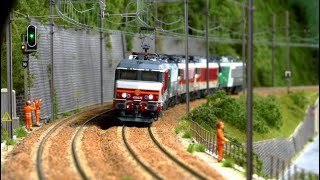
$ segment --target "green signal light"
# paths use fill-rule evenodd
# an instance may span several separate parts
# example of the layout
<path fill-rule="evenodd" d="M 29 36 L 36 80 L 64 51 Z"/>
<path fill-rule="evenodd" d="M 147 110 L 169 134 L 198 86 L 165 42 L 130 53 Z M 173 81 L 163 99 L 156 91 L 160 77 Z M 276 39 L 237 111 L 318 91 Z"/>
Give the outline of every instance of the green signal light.
<path fill-rule="evenodd" d="M 32 39 L 34 39 L 34 34 L 29 34 L 29 38 Z"/>

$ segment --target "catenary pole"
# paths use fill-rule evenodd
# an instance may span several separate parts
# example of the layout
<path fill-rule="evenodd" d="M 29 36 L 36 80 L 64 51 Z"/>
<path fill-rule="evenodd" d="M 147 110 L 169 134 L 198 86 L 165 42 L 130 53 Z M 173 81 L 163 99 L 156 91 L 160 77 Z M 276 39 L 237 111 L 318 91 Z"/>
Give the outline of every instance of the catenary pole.
<path fill-rule="evenodd" d="M 252 89 L 253 69 L 253 51 L 252 53 L 253 45 L 253 0 L 248 0 L 248 58 L 247 75 L 248 79 L 247 88 L 247 174 L 247 180 L 252 180 L 252 138 L 252 102 L 253 94 Z"/>
<path fill-rule="evenodd" d="M 104 10 L 104 3 L 103 5 L 102 0 L 99 1 L 100 13 L 100 78 L 101 82 L 100 80 L 101 92 L 101 106 L 103 103 L 103 26 Z"/>
<path fill-rule="evenodd" d="M 54 77 L 54 68 L 53 51 L 53 36 L 54 32 L 53 31 L 54 21 L 53 17 L 54 19 L 54 0 L 50 0 L 50 50 L 51 68 L 51 104 L 52 116 L 52 120 L 55 120 L 55 109 L 54 104 L 55 106 L 55 100 L 54 96 L 55 96 Z"/>
<path fill-rule="evenodd" d="M 11 27 L 11 12 L 10 12 L 7 18 L 6 25 L 6 42 L 7 54 L 6 52 L 7 60 L 7 82 L 8 108 L 8 113 L 12 121 L 12 118 L 12 91 L 13 87 L 12 82 L 12 46 Z M 6 122 L 7 125 L 8 137 L 12 139 L 13 137 L 13 135 L 12 122 L 13 121 Z"/>
<path fill-rule="evenodd" d="M 242 24 L 242 57 L 243 67 L 242 65 L 243 71 L 243 93 L 245 96 L 246 81 L 247 77 L 246 79 L 246 68 L 245 51 L 245 42 L 246 44 L 245 39 L 245 6 L 244 2 L 240 5 L 242 5 L 242 18 L 241 22 Z"/>
<path fill-rule="evenodd" d="M 185 42 L 186 40 L 185 45 L 185 62 L 186 68 L 185 72 L 186 76 L 185 75 L 186 81 L 186 113 L 189 113 L 189 74 L 188 70 L 189 72 L 188 63 L 189 60 L 188 55 L 188 0 L 185 0 Z"/>
<path fill-rule="evenodd" d="M 275 55 L 275 24 L 276 18 L 275 14 L 273 14 L 272 33 L 272 87 L 276 86 L 275 85 L 275 79 L 274 81 L 275 75 L 275 61 L 274 63 Z"/>
<path fill-rule="evenodd" d="M 290 12 L 286 11 L 286 71 L 290 72 L 290 66 L 289 68 L 290 62 L 290 53 L 289 40 L 290 42 L 289 37 L 290 39 L 289 34 L 289 13 Z M 289 94 L 290 90 L 290 75 L 286 75 L 287 87 L 287 94 Z"/>
<path fill-rule="evenodd" d="M 209 95 L 209 45 L 208 34 L 209 18 L 209 11 L 208 13 L 209 5 L 209 0 L 206 0 L 206 79 L 207 83 L 206 81 L 207 91 L 207 95 Z"/>

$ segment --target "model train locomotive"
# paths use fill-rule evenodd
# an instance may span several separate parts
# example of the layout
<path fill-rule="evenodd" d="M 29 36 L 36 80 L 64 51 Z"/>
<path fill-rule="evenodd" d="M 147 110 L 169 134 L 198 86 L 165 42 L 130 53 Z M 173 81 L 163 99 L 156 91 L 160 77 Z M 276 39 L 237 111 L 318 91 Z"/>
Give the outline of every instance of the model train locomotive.
<path fill-rule="evenodd" d="M 206 59 L 200 56 L 189 56 L 188 61 L 188 78 L 186 75 L 186 60 L 184 56 L 173 55 L 142 53 L 134 53 L 127 59 L 123 59 L 117 66 L 115 74 L 113 108 L 116 110 L 118 118 L 122 121 L 128 121 L 151 122 L 162 116 L 163 111 L 169 107 L 181 102 L 186 102 L 186 77 L 189 80 L 189 96 L 191 100 L 198 98 L 205 97 L 208 93 L 212 94 L 219 88 L 231 93 L 237 93 L 241 91 L 243 87 L 243 62 L 235 62 L 236 59 L 231 57 L 211 57 L 208 64 L 209 74 L 209 92 L 207 92 L 207 65 Z"/>

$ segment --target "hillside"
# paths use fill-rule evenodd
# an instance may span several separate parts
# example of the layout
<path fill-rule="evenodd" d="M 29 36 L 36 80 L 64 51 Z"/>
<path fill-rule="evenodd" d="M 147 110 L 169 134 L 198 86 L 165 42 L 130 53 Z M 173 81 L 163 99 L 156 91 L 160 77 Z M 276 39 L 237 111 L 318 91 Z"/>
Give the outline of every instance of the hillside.
<path fill-rule="evenodd" d="M 306 2 L 301 0 L 272 0 L 268 1 L 255 1 L 254 22 L 254 40 L 267 41 L 271 42 L 272 36 L 272 15 L 276 14 L 276 27 L 275 36 L 276 42 L 282 43 L 286 42 L 285 32 L 286 18 L 285 13 L 287 9 L 289 13 L 290 25 L 289 29 L 291 42 L 313 44 L 318 43 L 319 21 L 318 16 L 315 16 L 315 12 L 319 13 L 319 2 L 315 0 Z M 141 1 L 134 3 L 128 0 L 117 1 L 116 5 L 111 0 L 106 0 L 104 28 L 106 32 L 108 29 L 132 32 L 138 32 L 137 28 L 145 23 L 163 30 L 161 34 L 170 33 L 184 33 L 184 5 L 183 1 L 179 1 L 170 3 L 161 2 L 148 4 Z M 48 25 L 49 5 L 47 1 L 35 0 L 20 0 L 14 9 L 12 25 L 13 71 L 13 85 L 17 92 L 23 92 L 23 69 L 20 64 L 24 58 L 20 50 L 21 40 L 21 36 L 28 24 L 27 17 L 31 18 L 35 18 L 45 25 Z M 242 37 L 241 20 L 244 11 L 246 14 L 246 7 L 243 12 L 240 1 L 232 0 L 211 0 L 209 7 L 209 39 L 222 37 L 228 39 L 236 39 L 241 40 Z M 292 72 L 291 86 L 304 85 L 317 85 L 319 80 L 319 49 L 315 48 L 299 47 L 290 47 L 290 68 Z M 272 50 L 271 46 L 263 44 L 255 44 L 253 53 L 254 59 L 254 86 L 272 86 Z M 57 4 L 55 15 L 58 9 L 62 11 L 67 15 L 77 22 L 91 26 L 94 31 L 99 31 L 95 28 L 99 27 L 99 4 L 80 4 L 69 5 Z M 189 17 L 189 34 L 192 36 L 199 36 L 204 37 L 205 33 L 205 0 L 199 1 L 190 0 L 188 9 Z M 284 75 L 286 67 L 286 46 L 275 46 L 275 86 L 286 86 L 286 81 Z M 241 44 L 221 44 L 210 41 L 210 50 L 209 55 L 231 55 L 242 58 L 242 48 Z M 5 41 L 2 39 L 1 54 L 1 88 L 6 87 L 6 50 Z M 74 25 L 57 16 L 54 21 L 56 26 L 63 26 L 67 28 L 74 28 Z M 122 16 L 126 11 L 129 13 L 137 12 L 139 16 L 126 18 Z M 2 37 L 5 37 L 5 31 L 2 31 Z"/>

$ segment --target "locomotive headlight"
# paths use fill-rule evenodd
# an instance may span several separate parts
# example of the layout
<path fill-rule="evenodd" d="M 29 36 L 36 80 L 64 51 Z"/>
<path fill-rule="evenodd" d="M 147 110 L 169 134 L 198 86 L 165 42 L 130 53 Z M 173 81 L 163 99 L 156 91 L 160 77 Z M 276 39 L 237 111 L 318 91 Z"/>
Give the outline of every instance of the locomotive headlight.
<path fill-rule="evenodd" d="M 153 95 L 151 94 L 147 97 L 151 100 L 153 99 Z"/>
<path fill-rule="evenodd" d="M 122 95 L 122 98 L 126 98 L 127 96 L 127 94 L 126 93 L 122 93 L 121 97 Z"/>

